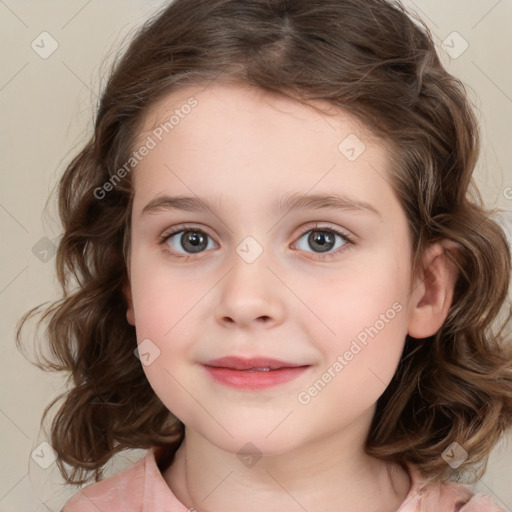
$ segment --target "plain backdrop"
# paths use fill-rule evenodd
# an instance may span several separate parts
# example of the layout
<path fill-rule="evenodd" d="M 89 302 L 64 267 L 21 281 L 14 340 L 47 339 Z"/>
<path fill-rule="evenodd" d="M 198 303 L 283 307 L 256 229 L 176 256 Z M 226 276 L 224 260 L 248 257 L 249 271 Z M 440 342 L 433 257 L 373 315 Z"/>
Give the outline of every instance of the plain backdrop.
<path fill-rule="evenodd" d="M 41 372 L 17 350 L 14 341 L 14 325 L 23 312 L 39 303 L 58 298 L 54 251 L 61 231 L 54 202 L 44 211 L 47 198 L 70 160 L 92 133 L 92 119 L 112 56 L 120 49 L 125 38 L 164 3 L 160 0 L 47 0 L 43 1 L 0 0 L 0 39 L 2 43 L 0 58 L 0 227 L 1 253 L 0 278 L 0 318 L 2 329 L 0 384 L 0 511 L 58 511 L 77 489 L 63 485 L 46 445 L 47 437 L 39 425 L 44 407 L 64 388 L 64 376 Z M 512 0 L 417 0 L 404 2 L 425 19 L 434 34 L 443 61 L 451 72 L 463 80 L 477 109 L 482 128 L 483 149 L 475 176 L 486 204 L 504 209 L 500 219 L 510 232 L 512 223 L 512 145 L 510 124 L 512 119 Z M 489 495 L 508 512 L 512 511 L 512 437 L 510 433 L 493 451 L 488 470 L 475 489 Z M 107 476 L 123 469 L 145 454 L 140 449 L 116 458 L 108 467 Z M 36 462 L 38 453 L 49 464 L 46 469 Z"/>

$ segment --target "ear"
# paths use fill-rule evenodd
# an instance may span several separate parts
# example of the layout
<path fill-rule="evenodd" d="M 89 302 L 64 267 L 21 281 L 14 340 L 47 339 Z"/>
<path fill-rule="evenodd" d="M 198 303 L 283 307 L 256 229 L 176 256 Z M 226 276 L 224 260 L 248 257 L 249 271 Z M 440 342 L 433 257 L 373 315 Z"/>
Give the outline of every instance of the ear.
<path fill-rule="evenodd" d="M 135 318 L 133 304 L 130 283 L 128 278 L 123 286 L 124 295 L 126 299 L 127 305 L 126 317 L 129 324 L 135 327 Z"/>
<path fill-rule="evenodd" d="M 447 316 L 452 303 L 456 281 L 458 276 L 458 270 L 456 266 L 446 253 L 451 250 L 454 256 L 456 252 L 456 244 L 447 240 L 444 240 L 429 247 L 423 257 L 423 270 L 412 292 L 408 330 L 408 334 L 414 338 L 425 338 L 436 334 L 443 324 Z"/>

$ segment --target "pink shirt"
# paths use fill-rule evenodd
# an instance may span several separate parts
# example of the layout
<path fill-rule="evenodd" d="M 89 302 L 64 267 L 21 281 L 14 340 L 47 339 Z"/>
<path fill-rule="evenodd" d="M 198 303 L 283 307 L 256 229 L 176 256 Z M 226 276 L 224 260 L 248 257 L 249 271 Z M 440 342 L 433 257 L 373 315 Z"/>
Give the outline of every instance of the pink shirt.
<path fill-rule="evenodd" d="M 189 512 L 188 508 L 179 501 L 170 489 L 162 475 L 161 470 L 165 470 L 171 461 L 165 447 L 154 446 L 141 461 L 117 474 L 84 487 L 67 502 L 61 512 Z M 505 512 L 488 497 L 479 493 L 474 494 L 467 485 L 450 481 L 434 484 L 421 476 L 415 466 L 409 464 L 408 469 L 412 484 L 407 496 L 397 512 Z"/>

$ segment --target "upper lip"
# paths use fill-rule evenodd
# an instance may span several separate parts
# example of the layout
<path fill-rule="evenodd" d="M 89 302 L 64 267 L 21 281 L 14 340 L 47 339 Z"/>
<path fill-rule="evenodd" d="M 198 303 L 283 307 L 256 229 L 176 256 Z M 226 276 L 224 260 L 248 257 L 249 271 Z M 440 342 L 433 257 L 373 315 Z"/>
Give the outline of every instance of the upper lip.
<path fill-rule="evenodd" d="M 271 370 L 282 368 L 288 368 L 306 366 L 310 366 L 308 365 L 300 364 L 282 361 L 265 357 L 242 358 L 240 357 L 231 356 L 229 357 L 224 357 L 204 362 L 203 365 L 214 367 L 228 368 L 238 370 L 246 370 L 256 368 L 268 368 Z"/>

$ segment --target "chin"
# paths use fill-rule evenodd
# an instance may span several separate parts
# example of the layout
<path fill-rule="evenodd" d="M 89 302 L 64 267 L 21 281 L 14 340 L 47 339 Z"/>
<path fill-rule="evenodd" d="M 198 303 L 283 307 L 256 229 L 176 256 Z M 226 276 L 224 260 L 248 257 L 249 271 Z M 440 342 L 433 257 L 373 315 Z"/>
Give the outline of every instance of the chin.
<path fill-rule="evenodd" d="M 277 432 L 269 434 L 275 426 L 269 429 L 265 424 L 264 428 L 248 428 L 242 425 L 237 429 L 232 426 L 227 427 L 233 438 L 229 434 L 212 437 L 210 431 L 205 436 L 209 441 L 220 449 L 241 456 L 247 455 L 256 456 L 271 456 L 280 455 L 288 452 L 296 448 L 300 445 L 300 440 L 293 439 L 288 436 L 280 435 Z"/>

